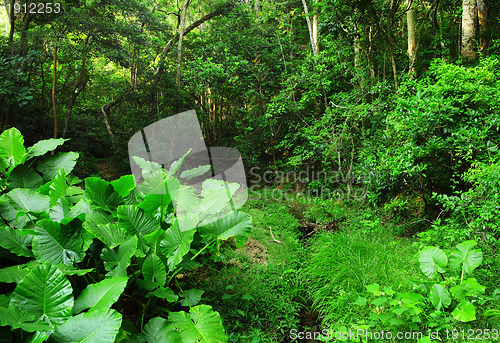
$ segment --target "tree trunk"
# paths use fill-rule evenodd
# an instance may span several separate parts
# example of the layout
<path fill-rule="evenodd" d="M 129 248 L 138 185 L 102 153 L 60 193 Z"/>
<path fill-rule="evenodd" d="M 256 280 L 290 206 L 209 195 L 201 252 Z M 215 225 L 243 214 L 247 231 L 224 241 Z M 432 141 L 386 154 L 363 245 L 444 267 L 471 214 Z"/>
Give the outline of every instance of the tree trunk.
<path fill-rule="evenodd" d="M 304 6 L 305 17 L 308 28 L 313 55 L 316 56 L 318 53 L 316 49 L 316 46 L 314 38 L 313 30 L 309 16 L 309 13 L 306 1 L 304 0 L 302 0 L 303 8 Z"/>
<path fill-rule="evenodd" d="M 191 0 L 185 0 L 184 2 L 184 6 L 183 6 L 181 18 L 180 27 L 177 56 L 177 74 L 176 78 L 177 82 L 177 87 L 180 88 L 181 82 L 181 69 L 182 49 L 182 45 L 185 28 L 185 24 L 186 20 L 187 10 Z"/>
<path fill-rule="evenodd" d="M 408 41 L 408 45 L 409 67 L 410 78 L 416 78 L 416 72 L 415 65 L 417 57 L 416 43 L 415 34 L 415 14 L 414 9 L 412 5 L 412 0 L 406 0 L 407 10 L 407 19 Z"/>
<path fill-rule="evenodd" d="M 482 55 L 483 54 L 485 54 L 489 46 L 489 40 L 487 36 L 488 27 L 487 14 L 487 8 L 485 2 L 485 0 L 477 0 L 477 10 L 479 26 L 480 32 L 479 43 Z"/>
<path fill-rule="evenodd" d="M 9 17 L 10 27 L 9 37 L 8 41 L 9 45 L 12 45 L 13 43 L 13 39 L 15 28 L 15 16 L 14 5 L 14 1 L 12 1 L 10 5 L 10 13 L 8 13 Z M 4 4 L 7 5 L 8 0 L 4 0 Z"/>
<path fill-rule="evenodd" d="M 315 50 L 317 54 L 319 53 L 318 34 L 318 15 L 316 14 L 313 15 L 312 27 L 313 43 L 314 41 Z"/>
<path fill-rule="evenodd" d="M 475 43 L 475 22 L 476 0 L 462 0 L 463 9 L 462 18 L 461 55 L 463 59 L 467 60 L 471 60 L 476 58 Z"/>
<path fill-rule="evenodd" d="M 28 28 L 32 18 L 31 19 L 30 11 L 27 11 L 24 15 L 23 21 L 23 25 L 21 33 L 19 48 L 20 54 L 25 55 L 27 52 L 27 34 Z"/>
<path fill-rule="evenodd" d="M 53 60 L 54 67 L 53 70 L 53 79 L 52 92 L 53 114 L 53 125 L 54 131 L 53 138 L 56 139 L 57 137 L 58 130 L 57 119 L 57 106 L 55 96 L 56 89 L 57 73 L 57 52 L 58 48 L 56 45 L 54 49 Z"/>

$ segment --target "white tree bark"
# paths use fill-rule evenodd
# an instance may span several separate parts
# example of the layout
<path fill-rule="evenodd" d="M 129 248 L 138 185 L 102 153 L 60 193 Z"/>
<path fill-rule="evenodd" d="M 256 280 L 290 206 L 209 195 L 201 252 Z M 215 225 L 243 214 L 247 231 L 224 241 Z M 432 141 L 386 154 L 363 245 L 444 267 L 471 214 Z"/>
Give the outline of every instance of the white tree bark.
<path fill-rule="evenodd" d="M 475 30 L 476 0 L 463 0 L 462 3 L 463 10 L 462 17 L 462 27 L 461 54 L 462 58 L 470 60 L 471 59 L 476 59 Z"/>

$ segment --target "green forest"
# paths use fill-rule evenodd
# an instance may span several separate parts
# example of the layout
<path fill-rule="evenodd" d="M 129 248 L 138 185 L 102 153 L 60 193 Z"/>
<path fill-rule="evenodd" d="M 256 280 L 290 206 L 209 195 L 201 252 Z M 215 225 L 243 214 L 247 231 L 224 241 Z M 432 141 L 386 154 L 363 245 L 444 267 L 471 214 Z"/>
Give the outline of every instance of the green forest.
<path fill-rule="evenodd" d="M 56 2 L 3 0 L 0 17 L 0 343 L 109 343 L 338 342 L 500 342 L 500 3 L 496 0 L 109 0 L 61 0 Z"/>

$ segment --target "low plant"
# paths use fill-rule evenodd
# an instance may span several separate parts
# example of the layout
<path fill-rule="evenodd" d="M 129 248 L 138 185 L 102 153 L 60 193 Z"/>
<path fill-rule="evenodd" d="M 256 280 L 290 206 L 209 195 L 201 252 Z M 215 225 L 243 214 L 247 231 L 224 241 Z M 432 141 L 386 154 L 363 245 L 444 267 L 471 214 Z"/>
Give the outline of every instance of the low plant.
<path fill-rule="evenodd" d="M 419 263 L 421 271 L 432 281 L 416 281 L 415 292 L 396 292 L 392 286 L 382 287 L 377 283 L 366 285 L 366 290 L 371 294 L 370 298 L 358 297 L 354 304 L 363 307 L 369 306 L 370 312 L 369 321 L 364 323 L 368 328 L 377 329 L 389 327 L 394 333 L 408 331 L 430 332 L 436 330 L 449 337 L 455 334 L 457 324 L 476 321 L 478 317 L 478 310 L 482 312 L 482 316 L 490 317 L 496 314 L 494 310 L 485 311 L 489 304 L 497 302 L 495 298 L 486 296 L 484 287 L 474 278 L 469 275 L 482 264 L 483 254 L 480 249 L 473 249 L 478 243 L 471 240 L 458 244 L 448 255 L 437 247 L 428 247 L 422 250 L 419 255 Z M 499 339 L 499 328 L 485 328 L 480 330 L 481 339 Z M 469 327 L 460 327 L 473 336 L 477 331 Z"/>

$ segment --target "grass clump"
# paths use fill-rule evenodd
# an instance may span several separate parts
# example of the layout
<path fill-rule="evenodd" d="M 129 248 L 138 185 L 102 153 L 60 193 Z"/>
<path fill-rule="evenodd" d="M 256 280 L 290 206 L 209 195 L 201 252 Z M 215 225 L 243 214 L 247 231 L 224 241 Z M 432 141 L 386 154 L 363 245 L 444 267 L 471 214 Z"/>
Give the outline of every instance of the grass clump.
<path fill-rule="evenodd" d="M 304 272 L 309 281 L 310 291 L 314 306 L 323 318 L 322 322 L 324 327 L 332 328 L 342 323 L 354 323 L 362 319 L 367 313 L 351 305 L 358 297 L 366 292 L 365 286 L 375 282 L 381 284 L 392 285 L 394 289 L 404 289 L 410 286 L 411 280 L 420 274 L 413 260 L 417 252 L 415 247 L 408 241 L 404 239 L 399 239 L 386 233 L 378 231 L 344 229 L 336 233 L 328 232 L 321 233 L 312 239 L 311 250 L 304 267 Z"/>

